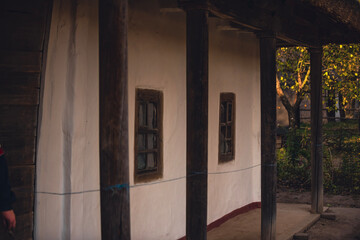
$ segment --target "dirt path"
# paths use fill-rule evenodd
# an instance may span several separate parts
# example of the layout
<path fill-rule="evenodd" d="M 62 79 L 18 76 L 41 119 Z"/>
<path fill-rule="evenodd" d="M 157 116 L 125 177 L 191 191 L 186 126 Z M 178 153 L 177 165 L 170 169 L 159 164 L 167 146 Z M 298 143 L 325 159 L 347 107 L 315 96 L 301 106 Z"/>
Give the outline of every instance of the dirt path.
<path fill-rule="evenodd" d="M 360 195 L 334 195 L 324 194 L 324 206 L 333 207 L 341 207 L 360 208 Z M 310 193 L 311 192 L 300 192 L 292 190 L 283 189 L 279 189 L 277 193 L 277 200 L 278 202 L 287 203 L 292 203 L 311 204 Z"/>
<path fill-rule="evenodd" d="M 310 239 L 315 240 L 360 240 L 360 196 L 348 195 L 332 195 L 324 194 L 324 205 L 329 207 L 328 212 L 334 213 L 336 217 L 336 220 L 330 220 L 321 218 L 318 222 L 307 231 L 310 235 Z M 294 203 L 303 203 L 310 204 L 310 192 L 299 192 L 280 189 L 277 194 L 277 202 Z"/>
<path fill-rule="evenodd" d="M 330 220 L 321 218 L 316 224 L 307 231 L 309 234 L 311 239 L 316 240 L 360 240 L 360 208 L 350 208 L 332 207 L 328 210 L 336 215 L 336 220 Z"/>

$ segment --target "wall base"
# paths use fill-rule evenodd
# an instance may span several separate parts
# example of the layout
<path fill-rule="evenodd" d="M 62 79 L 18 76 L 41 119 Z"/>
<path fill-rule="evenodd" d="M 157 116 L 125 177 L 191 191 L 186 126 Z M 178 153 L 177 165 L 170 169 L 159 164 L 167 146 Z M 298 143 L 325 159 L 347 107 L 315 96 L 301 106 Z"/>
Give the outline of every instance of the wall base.
<path fill-rule="evenodd" d="M 249 204 L 235 210 L 227 214 L 215 221 L 211 223 L 207 226 L 207 232 L 208 232 L 224 223 L 230 219 L 254 209 L 259 208 L 261 208 L 261 202 L 254 202 Z M 183 237 L 177 240 L 186 240 L 186 236 Z"/>

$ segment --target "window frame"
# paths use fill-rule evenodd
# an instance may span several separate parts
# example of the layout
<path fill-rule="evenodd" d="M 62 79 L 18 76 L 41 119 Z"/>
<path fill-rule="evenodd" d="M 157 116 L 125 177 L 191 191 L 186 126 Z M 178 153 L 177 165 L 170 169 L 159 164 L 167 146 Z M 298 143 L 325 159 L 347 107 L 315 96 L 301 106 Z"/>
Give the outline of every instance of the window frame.
<path fill-rule="evenodd" d="M 147 182 L 152 181 L 161 178 L 163 175 L 163 95 L 162 91 L 155 90 L 149 89 L 144 89 L 136 88 L 135 101 L 135 126 L 134 149 L 134 183 Z M 157 158 L 157 166 L 156 170 L 139 171 L 138 166 L 137 157 L 140 151 L 138 148 L 138 134 L 145 134 L 153 133 L 157 132 L 157 146 L 156 151 L 147 149 L 143 150 L 144 151 L 156 152 Z M 156 129 L 141 129 L 139 125 L 139 107 L 141 102 L 147 102 L 145 103 L 153 102 L 157 104 L 157 118 Z"/>
<path fill-rule="evenodd" d="M 220 93 L 219 112 L 219 130 L 218 132 L 219 136 L 218 141 L 219 139 L 218 146 L 218 162 L 220 163 L 224 163 L 229 162 L 235 160 L 235 143 L 236 135 L 235 137 L 236 119 L 236 97 L 234 93 L 230 92 L 223 92 L 225 93 Z M 221 151 L 221 146 L 222 142 L 221 137 L 221 126 L 225 126 L 226 131 L 225 134 L 226 137 L 227 133 L 227 127 L 231 125 L 231 136 L 232 137 L 228 138 L 225 137 L 224 141 L 229 141 L 230 138 L 231 140 L 231 148 L 232 150 L 230 154 L 222 154 Z M 228 105 L 231 101 L 232 106 L 231 111 L 232 115 L 231 116 L 231 121 L 228 121 L 228 109 L 226 112 L 226 119 L 225 123 L 222 123 L 221 108 L 221 106 L 222 102 L 226 102 L 228 107 Z"/>

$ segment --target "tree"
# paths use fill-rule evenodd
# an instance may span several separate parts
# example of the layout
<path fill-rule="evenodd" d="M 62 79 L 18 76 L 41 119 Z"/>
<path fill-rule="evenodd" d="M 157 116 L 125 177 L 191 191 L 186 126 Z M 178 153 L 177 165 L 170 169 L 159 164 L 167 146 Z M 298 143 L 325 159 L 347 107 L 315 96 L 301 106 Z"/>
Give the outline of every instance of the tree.
<path fill-rule="evenodd" d="M 355 100 L 359 101 L 360 99 L 359 71 L 360 59 L 360 44 L 338 45 L 331 44 L 324 47 L 323 70 L 324 89 L 328 91 L 327 97 L 328 103 L 333 103 L 328 105 L 328 111 L 330 115 L 334 115 L 333 112 L 337 110 L 344 110 Z"/>
<path fill-rule="evenodd" d="M 310 60 L 309 55 L 305 47 L 294 47 L 292 48 L 282 48 L 278 49 L 277 54 L 277 64 L 276 87 L 277 93 L 288 114 L 289 126 L 290 129 L 295 129 L 299 127 L 300 121 L 299 109 L 301 103 L 305 97 L 305 93 L 309 90 L 310 64 Z"/>
<path fill-rule="evenodd" d="M 339 45 L 331 44 L 323 47 L 323 88 L 328 92 L 326 101 L 328 102 L 328 112 L 333 112 L 338 109 L 337 104 L 341 110 L 346 110 L 346 107 L 355 100 L 360 101 L 360 83 L 359 79 L 360 53 L 360 44 Z M 303 47 L 293 47 L 289 48 L 280 48 L 277 52 L 277 93 L 281 101 L 288 113 L 289 125 L 290 129 L 296 129 L 299 125 L 300 121 L 297 112 L 301 103 L 309 89 L 310 67 L 310 57 L 308 51 Z"/>

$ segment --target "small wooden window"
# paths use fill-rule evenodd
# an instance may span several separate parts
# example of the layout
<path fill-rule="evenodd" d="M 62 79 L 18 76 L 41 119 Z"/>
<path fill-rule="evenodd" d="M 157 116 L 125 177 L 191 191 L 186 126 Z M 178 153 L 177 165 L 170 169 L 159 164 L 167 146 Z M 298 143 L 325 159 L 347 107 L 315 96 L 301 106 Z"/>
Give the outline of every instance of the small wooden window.
<path fill-rule="evenodd" d="M 136 89 L 135 134 L 135 182 L 144 182 L 154 180 L 162 177 L 162 168 L 163 164 L 162 159 L 162 111 L 163 95 L 160 91 L 144 89 Z"/>
<path fill-rule="evenodd" d="M 219 123 L 219 162 L 225 162 L 229 161 L 234 160 L 235 156 L 235 93 L 220 93 L 220 100 Z"/>

